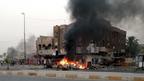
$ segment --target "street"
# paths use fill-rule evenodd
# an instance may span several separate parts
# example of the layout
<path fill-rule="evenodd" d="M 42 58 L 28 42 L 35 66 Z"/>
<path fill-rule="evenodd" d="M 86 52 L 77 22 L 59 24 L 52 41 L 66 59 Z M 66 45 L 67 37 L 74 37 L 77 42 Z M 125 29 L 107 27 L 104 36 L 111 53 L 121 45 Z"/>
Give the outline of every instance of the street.
<path fill-rule="evenodd" d="M 54 79 L 50 78 L 38 77 L 31 77 L 17 76 L 0 76 L 0 81 L 75 81 L 73 80 L 63 79 Z M 75 80 L 76 81 L 89 81 L 87 80 Z"/>
<path fill-rule="evenodd" d="M 44 66 L 40 65 L 35 66 L 37 65 L 15 65 L 13 66 L 9 66 L 9 69 L 12 70 L 25 70 L 36 69 L 34 70 L 38 69 L 36 70 L 40 69 L 38 70 L 43 69 L 44 69 Z M 7 65 L 3 65 L 1 66 L 0 64 L 0 70 L 7 70 L 8 66 Z"/>
<path fill-rule="evenodd" d="M 117 67 L 118 68 L 110 67 L 106 67 L 104 68 L 95 69 L 87 70 L 78 70 L 80 71 L 89 72 L 93 71 L 94 72 L 121 72 L 136 73 L 144 73 L 144 70 L 139 69 L 135 69 L 132 67 L 127 68 Z M 52 70 L 56 71 L 56 69 L 46 68 L 45 69 L 43 65 L 13 65 L 15 66 L 10 66 L 9 65 L 9 70 L 47 70 L 51 71 Z M 1 66 L 0 64 L 0 70 L 7 70 L 7 68 L 8 66 L 6 65 Z M 71 71 L 75 71 L 73 70 L 68 70 Z"/>

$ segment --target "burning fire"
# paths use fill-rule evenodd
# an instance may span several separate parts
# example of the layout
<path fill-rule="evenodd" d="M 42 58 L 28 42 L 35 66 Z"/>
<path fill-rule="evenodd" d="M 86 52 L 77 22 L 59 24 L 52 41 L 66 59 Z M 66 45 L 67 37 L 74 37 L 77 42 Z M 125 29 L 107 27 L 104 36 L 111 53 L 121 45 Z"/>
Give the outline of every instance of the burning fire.
<path fill-rule="evenodd" d="M 68 58 L 66 58 L 62 59 L 59 63 L 59 64 L 64 65 L 68 65 L 69 63 L 67 59 Z"/>
<path fill-rule="evenodd" d="M 87 67 L 87 65 L 86 64 L 82 64 L 78 62 L 74 61 L 67 60 L 69 59 L 65 57 L 66 58 L 64 58 L 59 62 L 57 63 L 63 66 L 69 66 L 79 69 L 86 69 Z"/>

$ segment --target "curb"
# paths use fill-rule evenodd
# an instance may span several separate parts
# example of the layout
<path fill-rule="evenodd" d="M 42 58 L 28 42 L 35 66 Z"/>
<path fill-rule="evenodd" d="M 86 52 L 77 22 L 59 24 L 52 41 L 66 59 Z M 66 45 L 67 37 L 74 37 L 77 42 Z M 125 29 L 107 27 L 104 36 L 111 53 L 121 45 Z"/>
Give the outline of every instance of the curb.
<path fill-rule="evenodd" d="M 124 73 L 120 73 L 104 72 L 83 72 L 67 71 L 43 71 L 45 70 L 40 71 L 28 70 L 24 70 L 22 71 L 0 71 L 0 75 L 7 75 L 22 76 L 27 76 L 38 77 L 42 77 L 55 78 L 59 78 L 70 79 L 74 79 L 89 80 L 101 80 L 116 81 L 144 81 L 144 74 L 140 74 Z"/>
<path fill-rule="evenodd" d="M 94 80 L 96 80 L 101 79 L 100 76 L 94 75 L 89 75 L 89 79 Z"/>
<path fill-rule="evenodd" d="M 51 73 L 49 73 L 45 75 L 48 77 L 56 77 L 56 74 Z"/>
<path fill-rule="evenodd" d="M 77 75 L 75 74 L 65 74 L 65 78 L 70 79 L 78 79 Z"/>

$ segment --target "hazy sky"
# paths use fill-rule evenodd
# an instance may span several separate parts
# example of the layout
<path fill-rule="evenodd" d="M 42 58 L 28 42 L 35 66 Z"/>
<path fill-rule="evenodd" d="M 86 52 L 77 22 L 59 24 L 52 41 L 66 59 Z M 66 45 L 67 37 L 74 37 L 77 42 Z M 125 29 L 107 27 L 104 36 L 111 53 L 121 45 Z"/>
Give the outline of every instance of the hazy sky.
<path fill-rule="evenodd" d="M 52 35 L 52 28 L 53 26 L 59 24 L 57 25 L 68 23 L 69 16 L 67 12 L 66 11 L 67 1 L 69 0 L 0 0 L 0 53 L 1 55 L 4 51 L 5 53 L 7 49 L 7 47 L 14 46 L 16 46 L 18 42 L 22 39 L 23 39 L 23 15 L 20 13 L 25 12 L 26 16 L 26 33 L 27 38 L 31 35 L 37 35 L 35 36 L 44 35 Z"/>
<path fill-rule="evenodd" d="M 22 38 L 23 40 L 23 15 L 20 13 L 25 12 L 26 16 L 26 36 L 27 38 L 32 35 L 38 36 L 43 35 L 52 35 L 53 31 L 53 26 L 56 25 L 66 24 L 70 22 L 69 19 L 69 15 L 66 10 L 66 8 L 68 0 L 0 0 L 0 54 L 6 52 L 7 48 L 13 46 L 15 47 Z M 133 25 L 125 23 L 125 25 L 119 25 L 123 27 L 127 27 L 123 29 L 129 30 L 128 33 L 128 35 L 135 35 L 140 36 L 138 32 L 139 32 L 139 30 L 135 31 L 137 29 L 132 29 L 130 30 L 129 26 L 133 26 L 141 24 L 141 22 L 137 23 L 134 22 Z"/>

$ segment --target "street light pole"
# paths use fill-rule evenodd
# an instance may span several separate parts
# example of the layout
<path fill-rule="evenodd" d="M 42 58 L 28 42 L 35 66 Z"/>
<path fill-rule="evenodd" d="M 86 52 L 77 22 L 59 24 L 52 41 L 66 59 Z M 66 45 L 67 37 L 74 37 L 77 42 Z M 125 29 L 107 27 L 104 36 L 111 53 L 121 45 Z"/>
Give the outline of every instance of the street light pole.
<path fill-rule="evenodd" d="M 26 36 L 25 29 L 26 31 L 25 26 L 25 13 L 23 11 L 22 15 L 24 16 L 24 59 L 26 63 Z"/>

